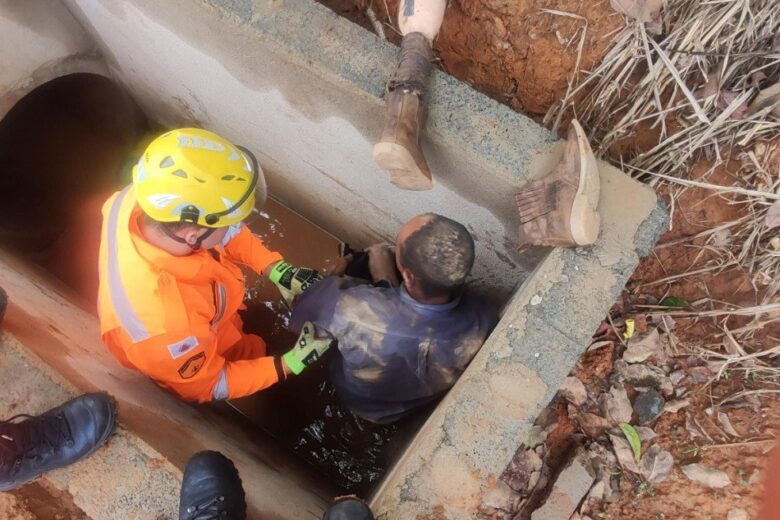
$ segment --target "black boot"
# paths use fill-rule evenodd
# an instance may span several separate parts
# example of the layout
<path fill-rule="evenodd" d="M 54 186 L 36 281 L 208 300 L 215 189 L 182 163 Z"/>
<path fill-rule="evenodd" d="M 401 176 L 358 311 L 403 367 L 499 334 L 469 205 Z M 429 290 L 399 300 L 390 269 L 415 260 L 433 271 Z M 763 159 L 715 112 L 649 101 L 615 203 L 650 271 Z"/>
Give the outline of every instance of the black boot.
<path fill-rule="evenodd" d="M 0 491 L 5 491 L 18 487 L 48 471 L 72 464 L 90 455 L 108 439 L 115 427 L 116 408 L 113 399 L 105 393 L 83 395 L 73 399 L 58 407 L 38 416 L 18 415 L 0 423 Z M 16 419 L 25 419 L 19 423 Z"/>
<path fill-rule="evenodd" d="M 354 496 L 346 496 L 335 499 L 323 516 L 323 520 L 376 520 L 370 509 L 362 500 Z"/>
<path fill-rule="evenodd" d="M 245 520 L 246 516 L 245 496 L 240 477 L 233 463 L 220 453 L 212 451 L 202 451 L 192 456 L 185 469 L 180 497 L 180 520 L 215 520 L 219 519 L 238 520 Z"/>

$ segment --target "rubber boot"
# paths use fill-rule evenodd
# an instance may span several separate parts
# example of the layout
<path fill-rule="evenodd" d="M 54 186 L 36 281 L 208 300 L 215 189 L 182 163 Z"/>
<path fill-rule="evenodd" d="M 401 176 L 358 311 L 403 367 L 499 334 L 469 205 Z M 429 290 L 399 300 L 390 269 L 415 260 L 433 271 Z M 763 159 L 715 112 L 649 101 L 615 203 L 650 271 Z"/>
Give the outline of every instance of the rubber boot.
<path fill-rule="evenodd" d="M 600 193 L 599 173 L 595 158 L 583 130 L 577 121 L 573 120 L 568 132 L 563 159 L 551 173 L 543 178 L 530 183 L 515 195 L 520 218 L 519 235 L 519 247 L 521 251 L 531 245 L 552 246 L 582 246 L 594 243 L 598 237 L 600 225 L 600 217 L 597 209 Z"/>
<path fill-rule="evenodd" d="M 188 462 L 185 469 L 180 496 L 180 520 L 246 520 L 246 508 L 245 495 L 240 477 L 233 463 L 223 455 L 214 451 L 202 451 L 192 456 Z"/>
<path fill-rule="evenodd" d="M 325 513 L 322 520 L 376 520 L 370 509 L 362 500 L 354 496 L 346 496 L 335 499 Z"/>
<path fill-rule="evenodd" d="M 51 470 L 67 466 L 87 457 L 104 444 L 115 429 L 116 408 L 113 399 L 105 393 L 84 394 L 38 416 L 18 415 L 0 423 L 0 491 L 6 491 L 20 486 Z"/>
<path fill-rule="evenodd" d="M 8 298 L 7 294 L 4 289 L 0 286 L 0 326 L 2 326 L 3 319 L 7 308 Z"/>
<path fill-rule="evenodd" d="M 398 67 L 388 86 L 384 127 L 379 142 L 374 146 L 373 156 L 379 167 L 389 172 L 391 183 L 402 189 L 413 190 L 427 190 L 433 187 L 431 173 L 420 146 L 422 129 L 424 122 L 424 109 L 421 96 L 431 69 L 432 51 L 430 42 L 422 33 L 414 32 L 404 36 L 401 45 L 401 55 Z"/>

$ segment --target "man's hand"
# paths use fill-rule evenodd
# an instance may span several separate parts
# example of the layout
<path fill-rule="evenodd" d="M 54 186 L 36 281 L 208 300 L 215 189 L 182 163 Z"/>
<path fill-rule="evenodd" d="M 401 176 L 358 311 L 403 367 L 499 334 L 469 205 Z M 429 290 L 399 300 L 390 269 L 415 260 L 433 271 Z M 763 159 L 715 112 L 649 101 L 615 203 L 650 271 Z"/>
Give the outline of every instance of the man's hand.
<path fill-rule="evenodd" d="M 337 258 L 333 260 L 326 261 L 333 264 L 326 267 L 323 271 L 323 276 L 343 276 L 354 256 L 350 253 L 350 254 L 343 256 Z"/>
<path fill-rule="evenodd" d="M 269 278 L 277 287 L 288 306 L 292 306 L 294 299 L 303 292 L 311 285 L 321 280 L 322 278 L 318 271 L 308 268 L 297 268 L 283 260 L 276 263 L 269 274 Z"/>
<path fill-rule="evenodd" d="M 384 280 L 388 282 L 394 287 L 400 286 L 400 281 L 397 275 L 395 265 L 395 248 L 388 244 L 375 244 L 366 249 L 369 255 L 369 270 L 373 281 L 376 282 Z"/>
<path fill-rule="evenodd" d="M 306 368 L 314 363 L 331 348 L 337 344 L 337 340 L 326 330 L 316 326 L 311 322 L 307 320 L 304 324 L 300 335 L 295 346 L 291 350 L 284 354 L 282 358 L 289 371 L 297 375 L 299 374 Z"/>

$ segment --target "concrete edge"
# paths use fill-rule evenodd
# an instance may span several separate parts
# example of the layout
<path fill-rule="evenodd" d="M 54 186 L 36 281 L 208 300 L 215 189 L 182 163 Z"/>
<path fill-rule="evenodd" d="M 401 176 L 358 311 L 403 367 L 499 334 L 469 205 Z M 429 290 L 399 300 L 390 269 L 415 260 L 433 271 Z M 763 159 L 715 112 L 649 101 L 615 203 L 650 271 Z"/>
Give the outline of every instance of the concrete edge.
<path fill-rule="evenodd" d="M 398 461 L 374 495 L 372 505 L 377 513 L 399 518 L 412 518 L 440 514 L 450 519 L 475 518 L 485 493 L 493 487 L 537 415 L 552 398 L 589 342 L 593 331 L 616 299 L 643 254 L 647 254 L 666 227 L 668 214 L 651 189 L 631 179 L 614 167 L 601 168 L 602 194 L 600 205 L 603 225 L 600 240 L 591 248 L 553 249 L 528 278 L 509 304 L 501 321 L 465 373 L 421 429 L 402 459 Z"/>
<path fill-rule="evenodd" d="M 57 489 L 73 497 L 74 503 L 91 518 L 175 518 L 178 511 L 178 499 L 182 473 L 159 453 L 134 434 L 120 425 L 107 443 L 88 458 L 73 465 L 46 473 L 43 477 Z M 0 377 L 6 390 L 0 396 L 0 417 L 6 418 L 18 413 L 38 414 L 50 409 L 82 393 L 31 352 L 9 331 L 0 331 Z"/>
<path fill-rule="evenodd" d="M 220 451 L 235 462 L 244 482 L 250 517 L 318 519 L 333 496 L 333 490 L 322 488 L 325 484 L 314 479 L 306 467 L 278 454 L 278 449 L 256 432 L 249 432 L 225 420 L 209 408 L 184 403 L 162 390 L 138 372 L 121 367 L 101 342 L 97 317 L 71 303 L 78 300 L 68 289 L 45 273 L 4 252 L 0 252 L 0 284 L 9 295 L 9 304 L 2 328 L 80 392 L 107 391 L 117 400 L 120 423 L 150 446 L 177 468 L 182 469 L 191 455 L 205 448 Z"/>

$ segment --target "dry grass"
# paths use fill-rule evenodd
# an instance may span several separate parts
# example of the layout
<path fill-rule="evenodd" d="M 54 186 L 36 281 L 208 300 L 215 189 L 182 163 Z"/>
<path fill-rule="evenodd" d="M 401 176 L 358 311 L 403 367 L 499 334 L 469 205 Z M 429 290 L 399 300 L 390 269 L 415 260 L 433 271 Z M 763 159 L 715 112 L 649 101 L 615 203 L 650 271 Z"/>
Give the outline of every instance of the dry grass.
<path fill-rule="evenodd" d="M 667 314 L 717 321 L 722 332 L 708 344 L 695 347 L 698 354 L 721 365 L 720 375 L 727 369 L 750 370 L 769 382 L 778 380 L 778 339 L 766 334 L 766 327 L 780 320 L 780 227 L 769 227 L 765 219 L 770 206 L 780 199 L 780 151 L 773 160 L 773 147 L 780 147 L 780 119 L 771 113 L 772 106 L 762 108 L 753 102 L 759 92 L 780 81 L 780 9 L 776 0 L 668 0 L 662 12 L 662 36 L 651 35 L 644 24 L 630 19 L 620 31 L 609 36 L 614 43 L 603 61 L 590 72 L 575 71 L 565 98 L 550 109 L 544 120 L 556 131 L 568 117 L 576 117 L 587 130 L 596 154 L 619 165 L 628 173 L 658 188 L 662 184 L 670 185 L 670 211 L 676 210 L 678 194 L 691 187 L 702 188 L 743 206 L 740 217 L 693 236 L 680 239 L 661 247 L 683 244 L 700 248 L 698 259 L 686 272 L 669 275 L 648 285 L 671 284 L 683 278 L 737 269 L 749 273 L 758 302 L 747 309 L 705 298 L 686 311 L 667 310 Z M 733 158 L 742 164 L 731 187 L 708 183 L 709 173 Z M 712 168 L 696 181 L 689 178 L 690 166 L 706 158 Z M 644 148 L 627 144 L 649 142 Z M 740 326 L 732 325 L 738 315 Z"/>

